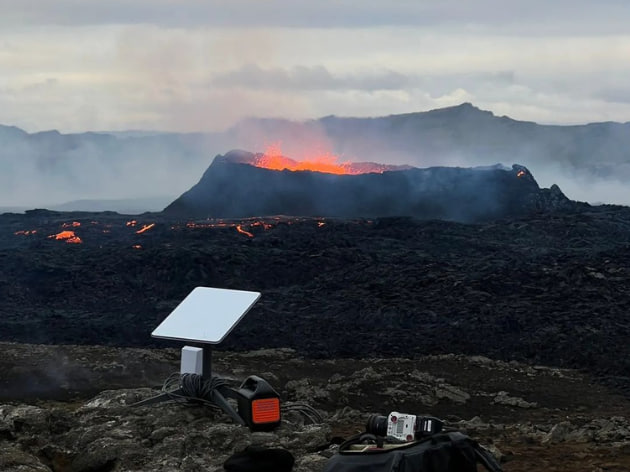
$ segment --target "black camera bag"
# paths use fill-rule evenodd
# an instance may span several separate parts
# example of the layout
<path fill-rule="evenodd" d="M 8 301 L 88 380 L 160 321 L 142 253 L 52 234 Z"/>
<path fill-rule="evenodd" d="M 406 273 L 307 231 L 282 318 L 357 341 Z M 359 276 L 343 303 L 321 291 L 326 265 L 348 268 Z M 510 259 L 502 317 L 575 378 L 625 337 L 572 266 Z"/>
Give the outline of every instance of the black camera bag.
<path fill-rule="evenodd" d="M 243 450 L 235 453 L 224 462 L 224 469 L 228 472 L 289 472 L 293 469 L 294 461 L 293 455 L 287 450 L 280 448 L 267 448 L 263 446 L 250 445 Z"/>
<path fill-rule="evenodd" d="M 475 441 L 460 432 L 446 432 L 432 435 L 416 441 L 399 444 L 387 443 L 385 439 L 366 433 L 356 436 L 341 444 L 337 453 L 328 460 L 324 472 L 477 472 L 477 464 L 481 464 L 490 472 L 503 472 L 495 457 Z"/>

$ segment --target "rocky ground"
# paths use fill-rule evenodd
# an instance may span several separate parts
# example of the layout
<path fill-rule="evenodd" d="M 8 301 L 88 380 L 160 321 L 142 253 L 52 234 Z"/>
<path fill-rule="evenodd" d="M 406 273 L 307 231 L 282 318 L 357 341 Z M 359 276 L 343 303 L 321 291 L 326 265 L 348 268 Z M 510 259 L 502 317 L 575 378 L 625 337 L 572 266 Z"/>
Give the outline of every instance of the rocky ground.
<path fill-rule="evenodd" d="M 109 471 L 136 470 L 216 470 L 230 453 L 252 442 L 281 445 L 295 452 L 298 470 L 321 470 L 330 439 L 361 431 L 369 414 L 395 410 L 434 414 L 493 448 L 508 471 L 554 470 L 629 471 L 630 327 L 630 208 L 603 206 L 568 212 L 540 214 L 480 224 L 468 224 L 400 218 L 343 220 L 281 217 L 240 221 L 176 221 L 152 213 L 133 218 L 111 213 L 90 214 L 37 211 L 22 215 L 0 215 L 0 388 L 0 470 Z M 158 385 L 177 367 L 179 346 L 150 338 L 151 331 L 196 285 L 260 291 L 263 296 L 215 354 L 217 371 L 234 381 L 253 373 L 263 374 L 288 402 L 305 401 L 323 413 L 324 424 L 311 425 L 293 411 L 276 433 L 251 433 L 208 409 L 169 405 L 132 409 L 127 404 L 153 394 L 149 387 Z"/>
<path fill-rule="evenodd" d="M 253 432 L 234 424 L 228 416 L 207 407 L 173 402 L 132 408 L 134 402 L 155 395 L 163 380 L 179 367 L 179 351 L 172 349 L 157 350 L 80 346 L 50 346 L 1 343 L 0 350 L 0 471 L 17 471 L 219 471 L 228 456 L 250 444 L 287 448 L 296 457 L 295 471 L 321 471 L 333 451 L 334 437 L 345 437 L 364 430 L 368 415 L 399 411 L 437 416 L 445 420 L 448 428 L 463 431 L 489 448 L 501 461 L 505 471 L 625 471 L 630 469 L 630 401 L 576 371 L 492 360 L 481 356 L 444 355 L 415 358 L 311 360 L 300 356 L 288 349 L 215 353 L 214 372 L 236 386 L 246 377 L 256 373 L 271 383 L 281 395 L 284 406 L 306 403 L 318 411 L 324 420 L 314 422 L 296 411 L 285 411 L 282 425 L 273 432 Z"/>

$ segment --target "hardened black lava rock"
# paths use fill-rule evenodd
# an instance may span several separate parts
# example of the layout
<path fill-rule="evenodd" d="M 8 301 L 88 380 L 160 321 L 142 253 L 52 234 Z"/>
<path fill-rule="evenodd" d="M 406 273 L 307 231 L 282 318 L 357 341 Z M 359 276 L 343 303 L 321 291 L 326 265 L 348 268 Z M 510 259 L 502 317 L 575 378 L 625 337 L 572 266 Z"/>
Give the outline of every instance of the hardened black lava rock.
<path fill-rule="evenodd" d="M 251 165 L 261 156 L 243 151 L 232 151 L 223 156 L 217 156 L 198 183 L 165 208 L 164 213 L 171 216 L 184 217 L 239 218 L 266 215 L 282 215 L 336 217 L 383 217 L 406 216 L 423 219 L 435 219 L 465 222 L 479 222 L 509 216 L 516 216 L 572 208 L 579 204 L 568 199 L 557 186 L 551 189 L 541 189 L 528 169 L 516 164 L 509 168 L 498 165 L 487 167 L 464 168 L 454 167 L 408 168 L 399 170 L 351 175 L 308 171 L 272 170 Z"/>

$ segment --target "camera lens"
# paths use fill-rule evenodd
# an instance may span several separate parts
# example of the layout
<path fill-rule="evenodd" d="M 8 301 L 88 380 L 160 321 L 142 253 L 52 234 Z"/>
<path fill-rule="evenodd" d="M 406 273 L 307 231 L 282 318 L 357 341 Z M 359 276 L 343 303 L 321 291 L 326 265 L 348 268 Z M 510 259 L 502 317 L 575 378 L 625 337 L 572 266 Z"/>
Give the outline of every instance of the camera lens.
<path fill-rule="evenodd" d="M 385 416 L 375 415 L 371 415 L 368 419 L 366 427 L 366 432 L 379 436 L 387 436 L 387 426 L 388 418 Z"/>

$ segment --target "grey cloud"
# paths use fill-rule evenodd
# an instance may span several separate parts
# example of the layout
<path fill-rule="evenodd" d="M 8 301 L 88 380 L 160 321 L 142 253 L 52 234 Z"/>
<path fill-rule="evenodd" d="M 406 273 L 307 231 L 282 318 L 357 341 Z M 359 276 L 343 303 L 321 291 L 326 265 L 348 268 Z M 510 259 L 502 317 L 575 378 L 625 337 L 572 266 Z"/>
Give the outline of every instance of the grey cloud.
<path fill-rule="evenodd" d="M 240 68 L 215 76 L 211 85 L 218 87 L 240 87 L 256 90 L 296 90 L 300 91 L 331 90 L 341 91 L 346 90 L 357 90 L 366 91 L 423 89 L 433 94 L 441 94 L 467 84 L 468 88 L 475 89 L 486 86 L 506 86 L 515 83 L 515 71 L 501 71 L 478 73 L 443 75 L 428 75 L 406 74 L 391 70 L 386 70 L 340 75 L 333 74 L 324 66 L 297 66 L 289 69 L 283 68 L 263 68 L 255 64 L 247 64 Z"/>
<path fill-rule="evenodd" d="M 599 91 L 594 94 L 595 97 L 611 103 L 630 103 L 630 87 L 621 87 L 604 89 Z"/>
<path fill-rule="evenodd" d="M 507 70 L 505 71 L 485 72 L 461 74 L 439 75 L 427 75 L 422 78 L 422 88 L 434 96 L 438 96 L 449 92 L 458 88 L 465 88 L 472 93 L 489 88 L 497 90 L 502 90 L 518 81 L 514 71 Z"/>
<path fill-rule="evenodd" d="M 249 64 L 240 68 L 215 77 L 213 81 L 213 86 L 226 87 L 231 87 L 235 86 L 256 89 L 291 90 L 391 90 L 405 88 L 414 78 L 392 71 L 384 71 L 373 74 L 366 74 L 347 76 L 339 76 L 331 74 L 325 67 L 321 66 L 308 67 L 304 66 L 299 66 L 288 69 L 278 68 L 264 69 L 254 64 Z"/>
<path fill-rule="evenodd" d="M 359 3 L 354 0 L 292 0 L 112 0 L 105 2 L 78 0 L 0 0 L 0 7 L 3 12 L 0 23 L 7 26 L 34 24 L 77 25 L 147 23 L 172 26 L 289 27 L 323 28 L 332 27 L 363 27 L 388 25 L 419 26 L 449 25 L 456 28 L 468 28 L 472 25 L 500 27 L 506 32 L 528 28 L 551 33 L 559 31 L 610 33 L 614 31 L 626 32 L 629 15 L 626 2 L 617 0 L 603 0 L 596 2 L 588 0 L 559 0 L 552 2 L 545 0 L 515 0 L 508 3 L 502 0 L 479 0 L 463 2 L 459 0 L 441 0 L 415 1 L 363 0 Z"/>
<path fill-rule="evenodd" d="M 19 92 L 32 93 L 48 90 L 55 87 L 59 84 L 59 80 L 55 78 L 47 78 L 46 80 L 27 84 L 24 85 Z"/>

